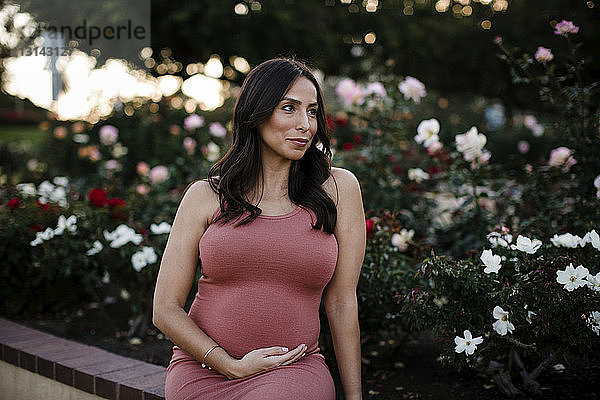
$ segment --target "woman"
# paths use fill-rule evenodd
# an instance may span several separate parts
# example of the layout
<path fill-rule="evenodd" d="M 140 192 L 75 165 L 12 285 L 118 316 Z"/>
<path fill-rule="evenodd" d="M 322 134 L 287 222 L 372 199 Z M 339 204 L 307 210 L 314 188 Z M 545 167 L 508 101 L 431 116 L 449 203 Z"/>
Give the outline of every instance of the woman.
<path fill-rule="evenodd" d="M 166 399 L 335 400 L 335 386 L 323 355 L 319 351 L 319 307 L 322 298 L 329 323 L 345 399 L 361 399 L 361 357 L 356 290 L 366 242 L 365 220 L 359 183 L 350 171 L 332 167 L 323 100 L 319 84 L 309 69 L 300 61 L 278 58 L 261 63 L 246 77 L 234 110 L 232 145 L 226 155 L 211 168 L 207 180 L 194 181 L 187 187 L 176 214 L 161 263 L 155 290 L 153 323 L 175 344 L 165 383 Z M 188 314 L 183 308 L 195 277 L 199 255 L 202 271 L 196 296 Z"/>

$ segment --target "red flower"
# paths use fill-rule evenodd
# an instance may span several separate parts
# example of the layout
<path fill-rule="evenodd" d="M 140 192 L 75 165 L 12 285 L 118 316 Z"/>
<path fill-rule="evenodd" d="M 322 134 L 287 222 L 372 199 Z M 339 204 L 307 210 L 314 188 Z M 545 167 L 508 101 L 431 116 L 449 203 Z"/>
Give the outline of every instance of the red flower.
<path fill-rule="evenodd" d="M 94 205 L 94 206 L 98 208 L 103 207 L 106 203 L 107 205 L 107 197 L 106 193 L 103 189 L 99 188 L 95 188 L 88 194 L 88 198 Z"/>
<path fill-rule="evenodd" d="M 106 201 L 111 209 L 110 213 L 113 218 L 118 220 L 127 221 L 126 207 L 126 203 L 122 199 L 116 198 L 111 198 Z"/>
<path fill-rule="evenodd" d="M 374 222 L 369 218 L 367 218 L 366 221 L 366 229 L 367 237 L 371 237 L 374 231 Z"/>
<path fill-rule="evenodd" d="M 337 117 L 335 120 L 335 124 L 339 126 L 345 126 L 347 123 L 347 119 L 341 117 Z"/>
<path fill-rule="evenodd" d="M 361 142 L 361 136 L 360 134 L 356 134 L 354 137 L 354 141 L 356 144 L 360 144 Z"/>
<path fill-rule="evenodd" d="M 7 207 L 12 210 L 14 210 L 18 208 L 19 207 L 20 199 L 16 197 L 12 199 L 7 203 Z"/>
<path fill-rule="evenodd" d="M 49 204 L 47 203 L 42 203 L 38 200 L 35 202 L 39 205 L 38 206 L 45 210 L 49 210 Z"/>
<path fill-rule="evenodd" d="M 28 229 L 34 232 L 44 231 L 44 227 L 38 224 L 35 225 L 32 225 L 28 227 Z"/>
<path fill-rule="evenodd" d="M 343 150 L 350 150 L 354 147 L 352 143 L 344 143 L 343 148 Z"/>
<path fill-rule="evenodd" d="M 118 198 L 111 198 L 106 201 L 110 208 L 115 208 L 121 206 L 125 206 L 126 204 L 122 199 Z"/>

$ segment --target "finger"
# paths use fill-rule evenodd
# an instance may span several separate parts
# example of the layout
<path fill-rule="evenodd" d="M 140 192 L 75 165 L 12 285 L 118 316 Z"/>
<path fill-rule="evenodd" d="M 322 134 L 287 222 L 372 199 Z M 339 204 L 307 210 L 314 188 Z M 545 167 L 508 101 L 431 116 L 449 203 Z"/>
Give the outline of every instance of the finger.
<path fill-rule="evenodd" d="M 296 352 L 300 351 L 303 345 L 304 344 L 300 344 L 299 346 L 291 350 L 290 350 L 286 347 L 273 347 L 265 349 L 265 353 L 264 353 L 266 357 L 291 354 L 293 356 Z"/>
<path fill-rule="evenodd" d="M 268 356 L 285 354 L 289 352 L 290 351 L 287 347 L 279 346 L 273 346 L 275 347 L 271 347 L 262 349 L 262 352 L 263 356 Z"/>
<path fill-rule="evenodd" d="M 306 348 L 304 348 L 300 353 L 291 359 L 284 362 L 280 365 L 288 365 L 293 363 L 299 360 L 305 356 L 306 352 Z"/>
<path fill-rule="evenodd" d="M 306 345 L 301 344 L 296 348 L 286 354 L 278 356 L 272 356 L 268 358 L 272 361 L 276 361 L 277 365 L 282 365 L 285 363 L 289 363 L 293 362 L 302 357 L 305 352 L 307 348 Z"/>

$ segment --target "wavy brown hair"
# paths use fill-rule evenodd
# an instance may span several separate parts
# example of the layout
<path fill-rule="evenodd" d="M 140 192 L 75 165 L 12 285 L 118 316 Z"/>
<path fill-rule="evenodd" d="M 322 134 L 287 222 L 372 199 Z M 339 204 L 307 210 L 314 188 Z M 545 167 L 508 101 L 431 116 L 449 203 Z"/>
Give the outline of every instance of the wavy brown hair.
<path fill-rule="evenodd" d="M 233 115 L 232 144 L 226 154 L 209 169 L 208 181 L 212 189 L 218 194 L 221 213 L 214 221 L 223 223 L 239 218 L 245 210 L 251 214 L 234 226 L 248 224 L 261 214 L 262 210 L 247 201 L 246 195 L 257 189 L 263 175 L 262 165 L 261 138 L 258 127 L 270 118 L 275 108 L 294 82 L 301 76 L 310 80 L 316 88 L 318 105 L 317 116 L 318 129 L 311 144 L 301 159 L 292 161 L 288 179 L 288 194 L 291 201 L 298 206 L 314 211 L 317 219 L 312 228 L 332 234 L 336 225 L 337 215 L 336 205 L 321 186 L 331 175 L 331 163 L 330 134 L 327 128 L 324 103 L 320 85 L 310 69 L 301 61 L 288 58 L 275 58 L 264 62 L 253 69 L 246 77 L 235 105 Z M 261 199 L 263 193 L 261 186 Z"/>

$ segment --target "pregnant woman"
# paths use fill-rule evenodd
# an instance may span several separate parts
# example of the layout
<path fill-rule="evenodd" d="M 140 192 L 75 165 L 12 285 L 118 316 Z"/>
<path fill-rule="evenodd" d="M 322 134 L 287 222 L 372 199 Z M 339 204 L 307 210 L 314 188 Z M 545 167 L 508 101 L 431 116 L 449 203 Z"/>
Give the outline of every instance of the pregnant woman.
<path fill-rule="evenodd" d="M 331 166 L 331 152 L 320 85 L 310 70 L 298 60 L 279 58 L 263 62 L 246 77 L 234 110 L 232 145 L 226 155 L 212 166 L 207 179 L 194 181 L 186 188 L 174 220 L 161 263 L 155 290 L 153 322 L 175 344 L 165 383 L 166 400 L 336 400 L 336 389 L 318 342 L 320 329 L 319 308 L 322 299 L 329 324 L 345 400 L 362 399 L 360 339 L 356 290 L 365 250 L 366 234 L 360 183 L 350 171 Z M 199 257 L 202 275 L 197 283 L 198 290 L 188 313 L 183 308 L 194 281 Z"/>

